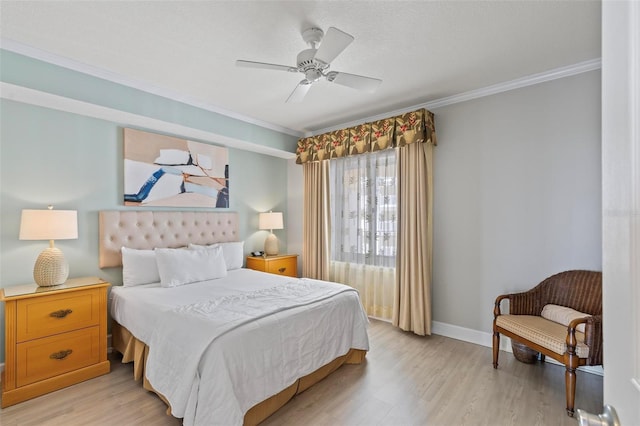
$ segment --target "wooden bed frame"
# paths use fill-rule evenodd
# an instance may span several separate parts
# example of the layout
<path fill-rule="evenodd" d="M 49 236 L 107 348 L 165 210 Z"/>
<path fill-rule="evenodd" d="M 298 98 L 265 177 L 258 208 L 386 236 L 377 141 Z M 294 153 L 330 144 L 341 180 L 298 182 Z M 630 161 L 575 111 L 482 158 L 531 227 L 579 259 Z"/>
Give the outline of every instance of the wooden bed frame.
<path fill-rule="evenodd" d="M 101 268 L 121 266 L 121 246 L 138 249 L 169 248 L 183 247 L 190 243 L 199 244 L 209 244 L 220 242 L 238 241 L 238 214 L 203 211 L 128 211 L 100 211 L 99 216 L 99 263 Z M 251 408 L 244 416 L 244 425 L 257 425 L 283 406 L 294 396 L 304 391 L 330 374 L 344 364 L 361 364 L 367 355 L 365 350 L 352 349 L 346 354 L 337 358 L 308 375 L 300 378 L 283 390 Z M 155 393 L 168 405 L 167 400 L 152 387 L 145 377 L 145 363 L 148 352 L 148 346 L 137 338 L 126 328 L 112 321 L 112 347 L 123 355 L 122 363 L 134 362 L 134 380 L 143 379 L 143 387 Z M 171 414 L 170 406 L 166 413 Z"/>

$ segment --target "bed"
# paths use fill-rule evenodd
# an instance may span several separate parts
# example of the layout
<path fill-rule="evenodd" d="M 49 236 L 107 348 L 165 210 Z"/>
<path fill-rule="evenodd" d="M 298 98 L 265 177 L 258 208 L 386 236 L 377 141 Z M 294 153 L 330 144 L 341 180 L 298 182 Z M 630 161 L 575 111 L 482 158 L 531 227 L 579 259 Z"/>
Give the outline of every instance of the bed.
<path fill-rule="evenodd" d="M 167 413 L 183 419 L 183 424 L 257 424 L 284 405 L 289 399 L 318 382 L 345 363 L 362 363 L 368 350 L 367 319 L 355 290 L 339 284 L 316 280 L 285 277 L 242 268 L 242 242 L 238 242 L 238 218 L 236 213 L 199 212 L 101 211 L 100 216 L 100 267 L 121 266 L 124 257 L 123 280 L 129 285 L 113 287 L 111 292 L 112 346 L 123 355 L 123 362 L 134 362 L 134 379 L 142 379 L 144 387 L 158 394 L 168 406 Z M 154 254 L 160 277 L 140 277 L 152 268 L 143 268 L 145 262 L 133 263 L 137 269 L 132 269 L 132 251 L 137 256 Z M 200 276 L 199 262 L 206 262 L 208 272 Z M 194 273 L 198 281 L 183 285 L 182 281 L 194 280 Z"/>

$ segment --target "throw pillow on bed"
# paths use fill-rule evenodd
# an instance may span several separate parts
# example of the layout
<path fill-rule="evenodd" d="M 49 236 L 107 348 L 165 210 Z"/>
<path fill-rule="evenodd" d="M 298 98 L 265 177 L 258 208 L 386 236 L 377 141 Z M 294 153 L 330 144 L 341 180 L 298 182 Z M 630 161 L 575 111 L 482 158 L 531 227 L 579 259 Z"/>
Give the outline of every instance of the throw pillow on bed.
<path fill-rule="evenodd" d="M 155 249 L 160 282 L 162 287 L 174 287 L 201 281 L 210 280 L 223 277 L 227 275 L 227 270 L 221 246 L 196 250 L 168 249 Z"/>

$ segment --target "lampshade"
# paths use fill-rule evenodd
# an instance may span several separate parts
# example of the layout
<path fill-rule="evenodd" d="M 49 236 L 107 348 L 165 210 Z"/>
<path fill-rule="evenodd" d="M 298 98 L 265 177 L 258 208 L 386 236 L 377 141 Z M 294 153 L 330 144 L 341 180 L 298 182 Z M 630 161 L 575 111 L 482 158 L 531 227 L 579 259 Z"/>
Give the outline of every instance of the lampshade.
<path fill-rule="evenodd" d="M 19 238 L 21 240 L 49 240 L 78 239 L 77 216 L 77 211 L 73 210 L 50 210 L 22 210 Z"/>
<path fill-rule="evenodd" d="M 34 267 L 33 274 L 35 282 L 41 286 L 52 286 L 64 283 L 68 276 L 68 265 L 61 250 L 53 246 L 55 239 L 78 239 L 77 210 L 54 210 L 50 205 L 48 210 L 22 210 L 19 238 L 21 240 L 49 240 L 49 247 L 40 253 Z"/>
<path fill-rule="evenodd" d="M 259 213 L 259 229 L 271 231 L 265 241 L 265 254 L 269 256 L 277 255 L 279 250 L 277 237 L 272 232 L 273 229 L 283 229 L 283 216 L 282 212 Z"/>
<path fill-rule="evenodd" d="M 266 213 L 259 213 L 259 229 L 264 230 L 283 229 L 283 216 L 282 212 L 270 212 Z"/>

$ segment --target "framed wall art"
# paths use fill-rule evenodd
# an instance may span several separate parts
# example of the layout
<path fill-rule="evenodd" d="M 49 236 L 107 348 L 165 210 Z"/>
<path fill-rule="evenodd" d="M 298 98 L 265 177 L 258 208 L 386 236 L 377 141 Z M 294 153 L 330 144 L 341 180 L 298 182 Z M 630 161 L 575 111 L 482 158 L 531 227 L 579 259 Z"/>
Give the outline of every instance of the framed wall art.
<path fill-rule="evenodd" d="M 151 206 L 229 208 L 229 176 L 228 149 L 199 142 L 127 128 L 124 128 L 124 204 L 128 206 Z"/>

